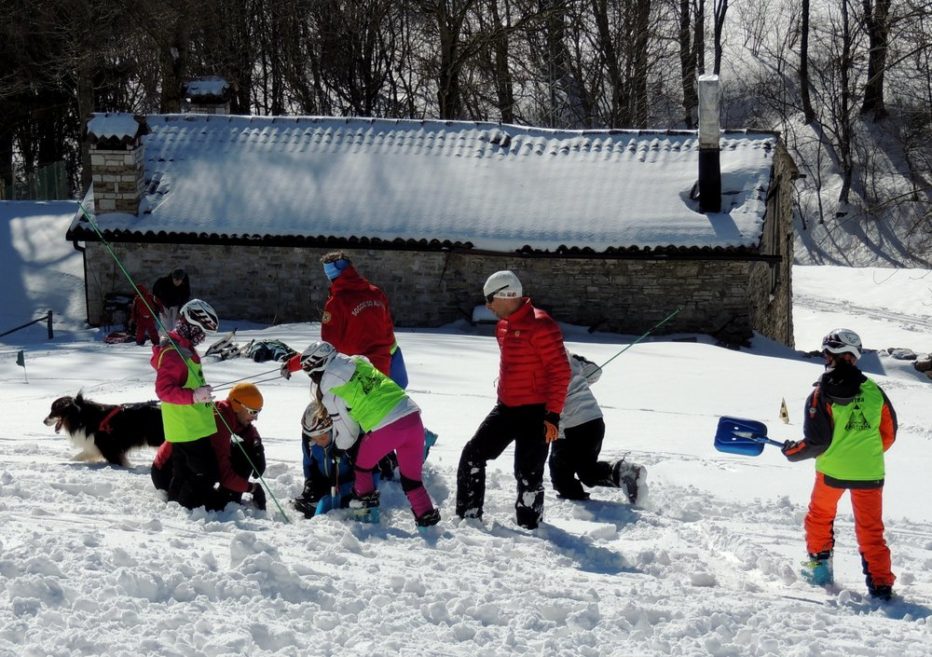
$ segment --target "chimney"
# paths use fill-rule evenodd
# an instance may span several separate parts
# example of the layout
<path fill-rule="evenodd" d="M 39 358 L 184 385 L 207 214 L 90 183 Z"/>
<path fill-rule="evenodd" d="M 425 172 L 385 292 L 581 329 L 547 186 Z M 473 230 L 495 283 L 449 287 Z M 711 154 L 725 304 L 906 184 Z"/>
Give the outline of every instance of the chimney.
<path fill-rule="evenodd" d="M 90 152 L 95 214 L 118 212 L 137 215 L 144 188 L 144 146 L 141 137 L 148 132 L 144 118 L 125 113 L 94 113 L 87 124 L 87 136 Z"/>
<path fill-rule="evenodd" d="M 700 212 L 715 213 L 721 211 L 720 129 L 719 113 L 720 101 L 720 85 L 718 75 L 699 75 L 698 82 L 699 162 L 698 183 Z"/>
<path fill-rule="evenodd" d="M 185 85 L 185 94 L 189 113 L 200 114 L 225 115 L 230 114 L 230 98 L 232 91 L 230 84 L 223 78 L 218 76 L 207 76 L 189 81 Z"/>

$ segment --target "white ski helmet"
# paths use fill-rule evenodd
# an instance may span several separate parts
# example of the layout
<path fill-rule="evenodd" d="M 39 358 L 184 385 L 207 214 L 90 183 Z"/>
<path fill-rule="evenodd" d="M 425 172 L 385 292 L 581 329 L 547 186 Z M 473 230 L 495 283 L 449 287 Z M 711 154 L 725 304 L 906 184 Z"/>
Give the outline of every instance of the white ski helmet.
<path fill-rule="evenodd" d="M 304 433 L 311 438 L 317 437 L 325 434 L 331 431 L 333 427 L 333 423 L 330 416 L 316 401 L 312 401 L 306 408 L 302 420 L 302 428 Z"/>
<path fill-rule="evenodd" d="M 483 288 L 483 294 L 487 301 L 491 302 L 492 298 L 517 298 L 522 296 L 523 290 L 521 282 L 513 272 L 508 270 L 494 272 L 486 281 Z"/>
<path fill-rule="evenodd" d="M 336 350 L 329 342 L 323 341 L 313 342 L 301 355 L 300 360 L 302 369 L 309 374 L 316 372 L 323 371 L 336 355 Z"/>
<path fill-rule="evenodd" d="M 219 327 L 219 319 L 217 314 L 211 306 L 205 301 L 198 299 L 191 299 L 180 309 L 180 316 L 189 324 L 198 327 L 207 333 L 212 333 L 217 331 Z"/>
<path fill-rule="evenodd" d="M 831 331 L 823 338 L 822 345 L 822 351 L 837 355 L 848 353 L 852 354 L 856 359 L 860 358 L 862 351 L 862 345 L 861 340 L 857 333 L 849 329 L 839 328 Z"/>

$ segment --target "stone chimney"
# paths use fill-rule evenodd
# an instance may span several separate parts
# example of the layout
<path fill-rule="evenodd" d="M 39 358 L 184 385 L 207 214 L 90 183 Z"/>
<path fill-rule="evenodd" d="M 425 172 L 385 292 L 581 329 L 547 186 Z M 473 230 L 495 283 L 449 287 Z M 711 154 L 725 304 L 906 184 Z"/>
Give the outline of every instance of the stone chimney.
<path fill-rule="evenodd" d="M 717 75 L 701 75 L 698 79 L 698 114 L 699 158 L 698 185 L 700 212 L 721 212 L 720 128 L 720 83 Z"/>
<path fill-rule="evenodd" d="M 125 113 L 94 113 L 87 124 L 87 135 L 90 151 L 95 214 L 118 212 L 136 215 L 144 192 L 144 146 L 141 137 L 148 132 L 144 118 Z"/>
<path fill-rule="evenodd" d="M 230 84 L 223 77 L 213 76 L 207 76 L 192 80 L 185 84 L 185 94 L 189 113 L 225 115 L 230 113 L 230 98 L 232 91 Z"/>

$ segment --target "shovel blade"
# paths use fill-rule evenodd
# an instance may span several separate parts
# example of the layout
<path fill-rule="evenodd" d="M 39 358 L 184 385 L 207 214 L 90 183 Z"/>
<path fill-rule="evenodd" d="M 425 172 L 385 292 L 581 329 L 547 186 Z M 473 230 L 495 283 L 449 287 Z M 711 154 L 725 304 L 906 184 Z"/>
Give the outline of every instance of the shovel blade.
<path fill-rule="evenodd" d="M 718 451 L 745 456 L 758 456 L 763 452 L 767 433 L 767 426 L 759 421 L 730 417 L 720 417 L 714 441 L 714 446 Z"/>

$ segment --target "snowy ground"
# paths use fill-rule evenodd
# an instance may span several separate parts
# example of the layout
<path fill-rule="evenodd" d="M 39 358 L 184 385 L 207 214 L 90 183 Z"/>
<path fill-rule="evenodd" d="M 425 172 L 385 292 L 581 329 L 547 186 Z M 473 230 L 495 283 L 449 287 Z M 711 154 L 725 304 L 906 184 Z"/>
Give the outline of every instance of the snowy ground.
<path fill-rule="evenodd" d="M 0 394 L 6 403 L 0 449 L 0 657 L 349 655 L 378 656 L 618 655 L 731 656 L 929 655 L 932 629 L 932 513 L 927 503 L 932 465 L 931 383 L 906 363 L 869 353 L 862 363 L 887 391 L 899 412 L 900 436 L 887 458 L 886 519 L 899 597 L 887 606 L 866 601 L 847 497 L 837 524 L 836 589 L 810 588 L 796 576 L 803 553 L 802 523 L 812 479 L 812 463 L 788 464 L 773 447 L 757 458 L 724 455 L 711 447 L 717 418 L 727 414 L 764 420 L 777 440 L 799 437 L 803 401 L 821 363 L 762 339 L 740 352 L 717 348 L 700 335 L 695 343 L 664 339 L 638 344 L 612 363 L 594 389 L 607 416 L 606 458 L 627 454 L 649 468 L 650 495 L 641 508 L 631 508 L 616 490 L 597 490 L 586 504 L 557 500 L 548 487 L 544 524 L 536 531 L 521 530 L 513 522 L 512 451 L 491 464 L 484 524 L 454 521 L 455 470 L 460 450 L 493 403 L 498 350 L 488 329 L 459 324 L 438 331 L 399 331 L 411 379 L 410 392 L 440 440 L 427 461 L 426 482 L 445 517 L 433 534 L 419 535 L 397 483 L 385 487 L 381 525 L 357 525 L 334 513 L 312 520 L 231 506 L 221 513 L 190 512 L 160 499 L 148 480 L 149 451 L 136 452 L 131 469 L 75 462 L 69 442 L 41 423 L 53 398 L 82 389 L 99 402 L 127 402 L 154 398 L 148 347 L 103 344 L 97 331 L 80 330 L 83 308 L 80 256 L 66 242 L 38 239 L 22 222 L 1 222 L 12 236 L 0 262 L 5 287 L 1 332 L 56 306 L 56 339 L 49 343 L 41 326 L 0 338 Z M 842 324 L 860 331 L 868 347 L 932 351 L 932 279 L 927 271 L 798 267 L 794 271 L 798 349 L 814 349 L 825 330 Z M 283 504 L 301 490 L 299 419 L 309 394 L 306 378 L 260 382 L 267 403 L 258 423 L 269 453 L 268 484 Z M 633 338 L 564 327 L 572 348 L 600 363 L 607 360 Z M 239 341 L 269 336 L 301 349 L 318 335 L 318 325 L 255 326 L 226 321 L 225 330 L 239 325 Z M 274 376 L 270 365 L 234 360 L 206 363 L 205 373 L 214 385 L 247 376 L 259 380 Z M 784 397 L 792 415 L 788 426 L 777 418 Z M 25 350 L 26 370 L 14 364 L 19 349 Z M 32 227 L 55 223 L 37 216 Z"/>

